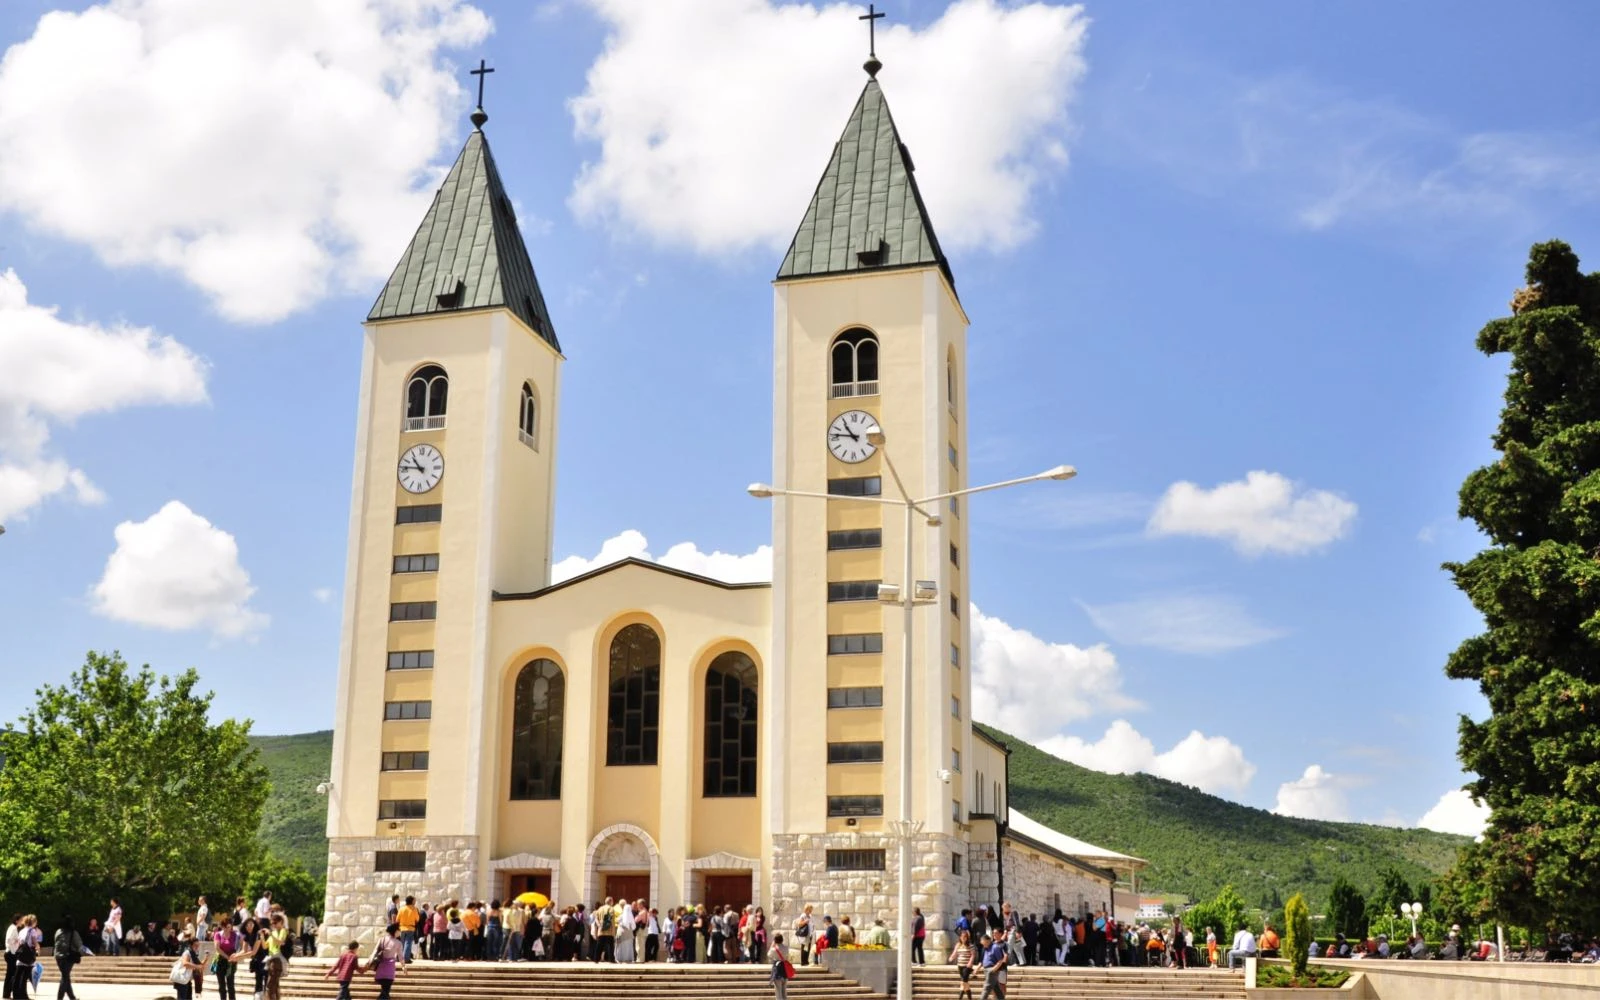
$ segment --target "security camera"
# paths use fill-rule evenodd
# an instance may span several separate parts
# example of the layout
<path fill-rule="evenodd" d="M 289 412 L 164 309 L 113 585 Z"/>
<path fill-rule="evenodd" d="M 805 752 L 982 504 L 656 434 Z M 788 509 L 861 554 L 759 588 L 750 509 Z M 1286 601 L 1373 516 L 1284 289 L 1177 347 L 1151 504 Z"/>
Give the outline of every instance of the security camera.
<path fill-rule="evenodd" d="M 321 796 L 327 796 L 331 789 L 331 784 L 325 781 L 318 783 L 315 789 L 316 793 Z"/>
<path fill-rule="evenodd" d="M 941 768 L 937 773 L 938 777 L 943 783 L 948 784 L 952 781 L 952 771 L 949 769 Z"/>

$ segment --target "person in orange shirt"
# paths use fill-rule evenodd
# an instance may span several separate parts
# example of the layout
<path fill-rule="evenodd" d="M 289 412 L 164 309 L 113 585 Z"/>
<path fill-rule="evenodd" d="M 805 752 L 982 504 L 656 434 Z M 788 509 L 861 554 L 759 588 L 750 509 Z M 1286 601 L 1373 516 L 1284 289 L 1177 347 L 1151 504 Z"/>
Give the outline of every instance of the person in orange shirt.
<path fill-rule="evenodd" d="M 482 958 L 482 919 L 476 902 L 469 902 L 468 906 L 461 917 L 466 930 L 467 938 L 467 958 L 474 960 Z"/>
<path fill-rule="evenodd" d="M 397 918 L 403 950 L 403 962 L 410 965 L 413 960 L 413 950 L 421 915 L 415 904 L 415 896 L 407 896 L 403 907 L 398 911 Z"/>
<path fill-rule="evenodd" d="M 1273 929 L 1270 924 L 1265 924 L 1259 943 L 1262 957 L 1278 957 L 1280 953 L 1281 943 L 1279 936 Z"/>

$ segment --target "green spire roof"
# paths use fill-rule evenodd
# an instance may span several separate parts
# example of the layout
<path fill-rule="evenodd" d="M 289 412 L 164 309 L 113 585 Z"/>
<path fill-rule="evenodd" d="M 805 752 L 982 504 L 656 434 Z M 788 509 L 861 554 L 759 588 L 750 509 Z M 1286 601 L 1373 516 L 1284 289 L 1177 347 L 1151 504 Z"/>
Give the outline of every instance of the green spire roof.
<path fill-rule="evenodd" d="M 513 210 L 481 128 L 474 129 L 438 191 L 421 224 L 369 314 L 369 321 L 496 307 L 507 308 L 559 351 L 560 347 Z"/>
<path fill-rule="evenodd" d="M 955 287 L 949 265 L 939 245 L 915 181 L 910 153 L 901 141 L 879 84 L 875 77 L 868 80 L 834 150 L 776 278 L 781 279 L 932 264 L 937 264 Z"/>

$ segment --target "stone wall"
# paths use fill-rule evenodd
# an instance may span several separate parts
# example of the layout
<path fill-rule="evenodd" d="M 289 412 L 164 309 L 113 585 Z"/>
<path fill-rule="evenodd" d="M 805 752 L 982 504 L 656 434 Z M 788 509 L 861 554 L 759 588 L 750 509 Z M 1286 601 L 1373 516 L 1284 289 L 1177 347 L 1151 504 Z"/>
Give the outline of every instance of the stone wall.
<path fill-rule="evenodd" d="M 898 942 L 898 842 L 889 834 L 844 833 L 784 835 L 774 837 L 772 857 L 773 885 L 769 913 L 774 926 L 787 934 L 804 905 L 813 905 L 815 916 L 830 915 L 837 921 L 848 914 L 853 925 L 863 929 L 880 917 Z M 930 961 L 941 961 L 952 945 L 949 931 L 967 895 L 967 876 L 953 874 L 953 854 L 967 855 L 967 844 L 954 836 L 935 834 L 915 838 L 911 852 L 912 904 L 922 910 L 928 933 L 926 948 Z M 875 850 L 885 850 L 885 871 L 827 871 L 827 850 Z"/>
<path fill-rule="evenodd" d="M 457 898 L 464 903 L 479 890 L 480 863 L 477 837 L 411 837 L 407 838 L 330 838 L 325 912 L 318 953 L 332 956 L 351 940 L 359 941 L 364 948 L 375 944 L 382 929 L 391 895 L 415 895 L 419 901 L 437 902 Z M 376 872 L 377 851 L 425 851 L 427 869 L 422 872 Z"/>
<path fill-rule="evenodd" d="M 1004 878 L 1004 896 L 1020 914 L 1053 914 L 1058 907 L 1070 917 L 1110 906 L 1111 886 L 1104 880 L 1098 879 L 1080 869 L 1013 842 L 1005 842 L 1001 850 Z"/>
<path fill-rule="evenodd" d="M 995 842 L 974 842 L 969 844 L 964 862 L 967 875 L 968 899 L 962 906 L 975 910 L 978 905 L 986 904 L 993 906 L 1000 902 L 1000 864 L 998 846 Z"/>

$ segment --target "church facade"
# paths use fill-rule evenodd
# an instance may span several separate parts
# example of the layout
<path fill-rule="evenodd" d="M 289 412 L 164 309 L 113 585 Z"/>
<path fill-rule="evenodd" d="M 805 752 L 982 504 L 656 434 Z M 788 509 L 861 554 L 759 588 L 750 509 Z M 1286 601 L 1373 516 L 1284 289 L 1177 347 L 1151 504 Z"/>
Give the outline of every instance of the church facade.
<path fill-rule="evenodd" d="M 915 610 L 913 686 L 901 689 L 901 609 L 878 602 L 879 583 L 903 583 L 900 509 L 872 501 L 896 490 L 868 428 L 882 428 L 910 496 L 939 494 L 965 487 L 967 317 L 916 184 L 912 164 L 874 73 L 853 109 L 773 284 L 773 484 L 831 498 L 773 497 L 773 582 L 737 585 L 630 559 L 552 585 L 550 575 L 562 350 L 476 110 L 473 130 L 365 325 L 327 836 L 330 850 L 323 949 L 374 938 L 392 892 L 430 900 L 503 898 L 532 889 L 564 904 L 628 897 L 665 908 L 688 903 L 759 905 L 785 930 L 804 905 L 861 923 L 881 916 L 895 932 L 898 879 L 908 877 L 937 955 L 960 908 L 1009 897 L 1033 912 L 1108 905 L 1115 871 L 1137 862 L 1011 820 L 1004 747 L 972 728 L 967 510 L 954 500 L 915 524 L 912 579 L 935 583 L 938 602 Z M 912 870 L 901 873 L 890 818 L 900 816 L 900 767 L 911 769 Z M 912 756 L 898 760 L 902 699 L 911 699 Z"/>

